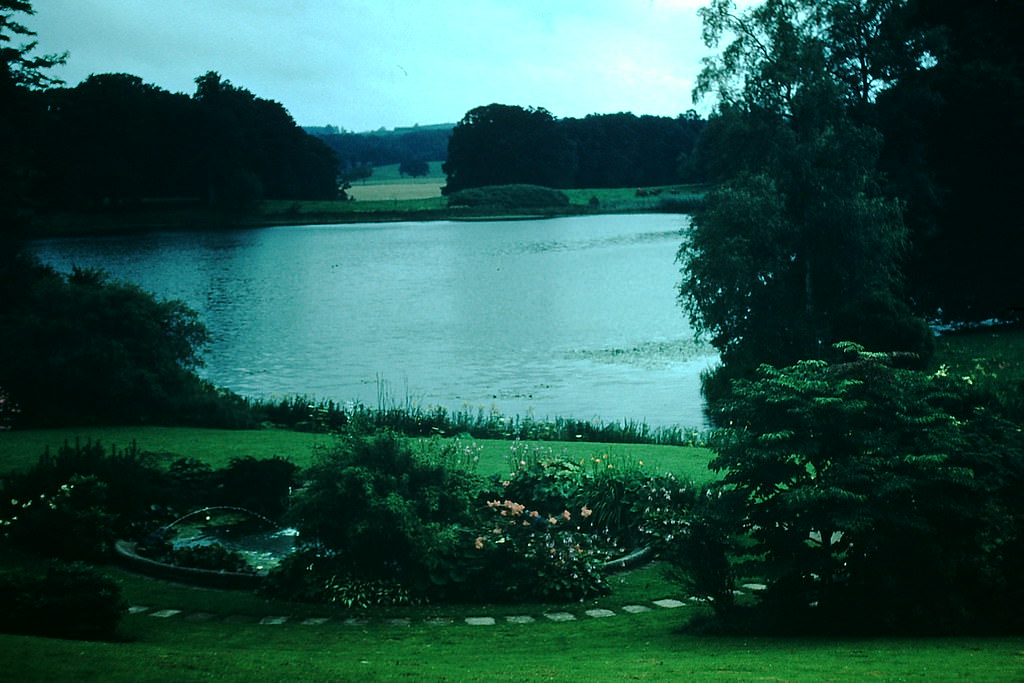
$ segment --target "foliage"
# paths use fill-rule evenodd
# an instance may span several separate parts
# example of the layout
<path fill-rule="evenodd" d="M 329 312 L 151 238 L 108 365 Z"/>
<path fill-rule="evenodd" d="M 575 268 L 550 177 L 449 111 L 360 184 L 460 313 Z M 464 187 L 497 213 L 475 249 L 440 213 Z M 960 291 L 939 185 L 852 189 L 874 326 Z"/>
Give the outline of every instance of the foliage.
<path fill-rule="evenodd" d="M 248 456 L 243 458 L 232 458 L 228 466 L 217 473 L 219 486 L 217 493 L 218 504 L 243 507 L 271 518 L 280 518 L 288 508 L 290 492 L 296 480 L 297 466 L 283 458 L 258 459 Z"/>
<path fill-rule="evenodd" d="M 735 382 L 733 399 L 720 405 L 722 429 L 712 442 L 719 456 L 709 465 L 724 476 L 711 489 L 709 506 L 685 529 L 677 560 L 702 595 L 719 597 L 714 606 L 723 613 L 731 606 L 727 597 L 739 577 L 753 577 L 769 585 L 761 599 L 762 612 L 774 628 L 784 621 L 794 628 L 885 631 L 906 629 L 940 631 L 989 626 L 1015 621 L 1019 605 L 1010 601 L 1007 559 L 1019 556 L 1021 515 L 1012 493 L 1020 485 L 1024 451 L 1020 430 L 1002 420 L 961 382 L 948 376 L 892 367 L 890 354 L 869 354 L 856 345 L 845 344 L 843 362 L 803 361 L 783 369 L 763 365 L 752 379 Z"/>
<path fill-rule="evenodd" d="M 464 561 L 455 563 L 455 570 L 462 574 L 457 582 L 457 591 L 488 601 L 528 601 L 559 602 L 583 600 L 607 593 L 609 589 L 601 565 L 607 554 L 601 550 L 592 535 L 573 522 L 573 514 L 567 509 L 557 514 L 543 514 L 537 510 L 528 510 L 525 505 L 506 499 L 488 501 L 487 506 L 495 516 L 485 520 L 473 542 L 473 550 L 463 550 Z M 582 516 L 590 514 L 585 508 L 579 511 Z"/>
<path fill-rule="evenodd" d="M 1007 171 L 1003 159 L 1020 157 L 1024 149 L 1019 113 L 1024 105 L 1024 52 L 1019 37 L 1024 29 L 1024 11 L 1018 2 L 964 2 L 940 1 L 907 3 L 902 26 L 913 42 L 927 48 L 927 68 L 914 69 L 878 98 L 877 121 L 887 140 L 883 164 L 892 187 L 906 201 L 911 244 L 907 265 L 908 286 L 922 312 L 949 321 L 1020 318 L 1020 292 L 1024 290 L 1024 274 L 1017 264 L 1024 249 L 1024 231 L 1020 230 L 1017 173 Z"/>
<path fill-rule="evenodd" d="M 276 598 L 332 605 L 349 609 L 411 605 L 417 603 L 407 589 L 392 578 L 370 578 L 353 575 L 343 560 L 309 547 L 291 554 L 270 572 L 261 587 L 262 593 Z"/>
<path fill-rule="evenodd" d="M 540 209 L 556 207 L 565 207 L 569 205 L 569 198 L 560 191 L 534 185 L 499 185 L 474 188 L 449 193 L 448 200 L 451 206 L 485 207 L 498 210 Z"/>
<path fill-rule="evenodd" d="M 23 472 L 9 474 L 5 477 L 0 510 L 7 509 L 7 517 L 18 514 L 19 505 L 6 506 L 10 499 L 18 500 L 23 510 L 32 501 L 38 501 L 31 516 L 20 515 L 22 524 L 32 523 L 33 527 L 23 526 L 19 537 L 27 544 L 47 554 L 53 553 L 78 559 L 95 558 L 107 550 L 115 534 L 130 534 L 136 524 L 152 518 L 152 505 L 167 505 L 160 473 L 138 450 L 134 443 L 122 451 L 112 446 L 109 450 L 99 441 L 76 442 L 72 445 L 66 442 L 52 455 L 47 448 L 34 466 Z M 85 554 L 73 552 L 77 548 Z"/>
<path fill-rule="evenodd" d="M 447 177 L 447 184 L 442 192 L 449 194 L 470 188 L 518 183 L 554 187 L 568 187 L 573 169 L 570 143 L 558 126 L 554 117 L 545 109 L 492 104 L 473 109 L 467 113 L 454 129 L 448 144 L 447 160 L 442 167 Z"/>
<path fill-rule="evenodd" d="M 121 596 L 121 590 L 117 583 L 86 565 L 54 563 L 46 567 L 42 576 L 26 570 L 0 574 L 0 631 L 6 632 L 80 639 L 112 639 L 121 618 L 127 611 L 127 604 Z"/>
<path fill-rule="evenodd" d="M 924 321 L 914 318 L 903 293 L 900 267 L 906 238 L 900 202 L 885 194 L 879 166 L 883 137 L 859 114 L 888 82 L 889 72 L 874 44 L 889 9 L 888 3 L 767 1 L 739 14 L 728 0 L 717 0 L 701 10 L 708 47 L 732 37 L 719 55 L 706 61 L 696 92 L 717 95 L 720 105 L 701 142 L 709 176 L 721 183 L 707 198 L 678 254 L 684 270 L 679 296 L 694 329 L 710 336 L 730 376 L 742 376 L 764 362 L 785 366 L 801 359 L 827 357 L 834 342 L 849 339 L 879 351 L 895 349 L 917 353 L 923 366 L 934 349 Z M 868 42 L 855 45 L 844 39 L 855 34 Z"/>
<path fill-rule="evenodd" d="M 456 543 L 456 526 L 470 523 L 472 503 L 482 486 L 481 480 L 468 471 L 452 469 L 430 461 L 392 433 L 381 433 L 368 437 L 341 437 L 334 446 L 323 451 L 318 462 L 307 472 L 308 482 L 298 493 L 286 519 L 298 529 L 302 537 L 318 545 L 353 577 L 364 579 L 393 578 L 413 590 L 426 590 L 437 559 Z"/>
<path fill-rule="evenodd" d="M 209 543 L 173 548 L 165 547 L 156 552 L 149 550 L 146 555 L 158 561 L 184 567 L 217 571 L 239 572 L 248 573 L 255 571 L 243 554 L 218 543 Z"/>
<path fill-rule="evenodd" d="M 399 166 L 399 172 L 402 176 L 421 177 L 428 175 L 429 171 L 429 165 L 428 161 L 420 159 L 406 159 L 401 162 Z"/>
<path fill-rule="evenodd" d="M 0 273 L 0 343 L 5 351 L 5 361 L 0 367 L 0 383 L 22 410 L 20 421 L 34 425 L 70 424 L 96 421 L 129 423 L 143 421 L 173 422 L 195 415 L 195 407 L 229 400 L 198 379 L 192 370 L 201 364 L 200 352 L 208 336 L 196 313 L 178 301 L 158 299 L 131 284 L 108 281 L 102 272 L 76 269 L 66 277 L 47 267 L 17 260 L 6 272 Z"/>
<path fill-rule="evenodd" d="M 445 194 L 469 188 L 514 183 L 527 183 L 559 188 L 644 187 L 676 183 L 684 173 L 689 181 L 699 181 L 699 173 L 688 160 L 705 123 L 692 111 L 676 118 L 645 116 L 638 117 L 630 113 L 589 115 L 581 119 L 557 119 L 544 109 L 493 104 L 472 109 L 453 130 L 448 145 L 447 160 L 443 167 L 448 179 Z"/>
<path fill-rule="evenodd" d="M 10 498 L 3 506 L 8 509 L 8 514 L 0 518 L 0 527 L 4 538 L 13 544 L 41 555 L 71 560 L 101 561 L 109 553 L 115 539 L 115 524 L 117 520 L 107 509 L 109 497 L 106 485 L 96 477 L 74 475 L 56 490 L 28 499 Z"/>

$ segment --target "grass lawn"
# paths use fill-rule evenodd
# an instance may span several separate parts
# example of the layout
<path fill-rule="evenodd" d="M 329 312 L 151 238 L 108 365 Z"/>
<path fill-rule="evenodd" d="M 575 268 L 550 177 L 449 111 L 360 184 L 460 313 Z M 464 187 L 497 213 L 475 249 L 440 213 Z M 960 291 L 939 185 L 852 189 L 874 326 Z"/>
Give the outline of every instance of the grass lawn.
<path fill-rule="evenodd" d="M 34 464 L 48 446 L 53 453 L 65 442 L 74 443 L 76 439 L 99 441 L 108 446 L 126 447 L 135 440 L 139 449 L 165 466 L 182 457 L 197 458 L 216 468 L 226 466 L 232 458 L 251 456 L 258 458 L 283 457 L 304 468 L 313 461 L 317 447 L 330 445 L 333 436 L 272 429 L 258 430 L 226 430 L 145 426 L 36 430 L 0 431 L 0 473 L 27 468 Z M 651 445 L 548 442 L 521 442 L 516 453 L 534 451 L 542 457 L 550 455 L 597 467 L 595 460 L 602 459 L 603 465 L 640 465 L 653 472 L 671 472 L 686 480 L 706 481 L 713 475 L 706 468 L 712 452 L 701 448 Z M 508 473 L 513 442 L 500 440 L 462 439 L 465 444 L 476 443 L 481 449 L 478 471 L 484 475 Z"/>
<path fill-rule="evenodd" d="M 126 643 L 96 643 L 0 635 L 5 680 L 16 681 L 282 681 L 613 681 L 636 680 L 659 681 L 1003 681 L 1020 680 L 1024 672 L 1024 638 L 957 639 L 794 639 L 697 637 L 676 632 L 693 607 L 563 623 L 499 624 L 492 626 L 470 626 L 460 622 L 442 627 L 428 624 L 346 626 L 338 619 L 316 627 L 290 622 L 281 625 L 193 623 L 180 619 L 157 619 L 142 615 L 126 617 L 121 629 Z"/>

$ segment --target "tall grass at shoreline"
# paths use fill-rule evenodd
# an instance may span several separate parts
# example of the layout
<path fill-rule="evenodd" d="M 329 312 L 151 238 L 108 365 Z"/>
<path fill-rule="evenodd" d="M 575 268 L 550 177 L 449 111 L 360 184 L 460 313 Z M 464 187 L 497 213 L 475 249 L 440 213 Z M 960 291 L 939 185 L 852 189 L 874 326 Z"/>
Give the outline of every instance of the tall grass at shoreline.
<path fill-rule="evenodd" d="M 461 410 L 450 410 L 442 406 L 423 407 L 407 399 L 400 404 L 393 401 L 384 393 L 379 392 L 377 408 L 358 403 L 343 404 L 330 400 L 317 400 L 302 396 L 293 396 L 275 401 L 251 401 L 252 410 L 262 421 L 298 430 L 323 432 L 344 430 L 365 435 L 384 428 L 410 436 L 447 436 L 466 435 L 478 439 L 620 443 L 684 446 L 702 446 L 706 435 L 700 429 L 677 426 L 654 427 L 641 421 L 628 420 L 610 422 L 559 417 L 540 419 L 529 416 L 507 416 L 495 410 L 465 408 Z"/>

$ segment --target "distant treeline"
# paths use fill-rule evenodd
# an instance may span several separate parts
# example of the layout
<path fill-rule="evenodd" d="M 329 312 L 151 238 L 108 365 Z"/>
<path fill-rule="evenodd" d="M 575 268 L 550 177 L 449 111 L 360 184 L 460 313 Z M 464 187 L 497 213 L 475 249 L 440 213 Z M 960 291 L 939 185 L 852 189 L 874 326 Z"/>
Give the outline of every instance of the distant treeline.
<path fill-rule="evenodd" d="M 482 186 L 525 183 L 557 188 L 598 188 L 664 185 L 695 179 L 689 162 L 706 122 L 692 112 L 676 117 L 637 116 L 631 113 L 592 115 L 579 119 L 558 119 L 545 109 L 496 104 L 471 109 L 453 130 L 444 167 L 447 178 L 446 193 Z"/>
<path fill-rule="evenodd" d="M 664 185 L 695 179 L 690 159 L 705 123 L 693 111 L 679 117 L 637 116 L 631 113 L 594 114 L 581 118 L 556 118 L 545 109 L 495 104 L 472 109 L 457 126 L 428 126 L 358 134 L 340 131 L 332 127 L 306 128 L 334 150 L 343 171 L 416 161 L 447 161 L 448 191 L 488 185 L 534 184 L 557 188 L 601 188 Z"/>
<path fill-rule="evenodd" d="M 43 112 L 25 132 L 31 145 L 30 168 L 24 170 L 34 178 L 32 199 L 44 205 L 75 209 L 105 208 L 135 205 L 144 199 L 189 200 L 216 206 L 240 206 L 257 199 L 323 199 L 337 196 L 336 159 L 330 149 L 298 127 L 282 104 L 261 98 L 211 72 L 197 78 L 194 95 L 168 92 L 129 74 L 94 74 L 73 88 L 56 88 L 30 93 L 41 101 L 37 110 Z"/>
<path fill-rule="evenodd" d="M 419 161 L 443 161 L 447 156 L 448 141 L 454 124 L 442 126 L 428 126 L 370 133 L 355 133 L 340 131 L 332 127 L 319 127 L 306 129 L 334 151 L 341 170 L 347 171 L 357 168 L 391 165 Z"/>

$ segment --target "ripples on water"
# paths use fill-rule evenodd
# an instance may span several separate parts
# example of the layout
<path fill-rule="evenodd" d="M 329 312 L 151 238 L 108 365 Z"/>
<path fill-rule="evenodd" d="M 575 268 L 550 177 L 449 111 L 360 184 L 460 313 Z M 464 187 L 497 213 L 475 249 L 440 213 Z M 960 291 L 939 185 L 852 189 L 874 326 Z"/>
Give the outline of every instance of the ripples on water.
<path fill-rule="evenodd" d="M 642 420 L 652 425 L 703 426 L 698 374 L 716 360 L 710 348 L 695 343 L 675 298 L 679 274 L 675 256 L 687 218 L 675 215 L 647 214 L 566 218 L 537 221 L 400 223 L 333 226 L 297 226 L 224 231 L 170 232 L 114 237 L 41 240 L 31 246 L 42 260 L 66 271 L 73 265 L 104 268 L 115 278 L 129 280 L 163 297 L 182 299 L 198 311 L 213 336 L 202 374 L 215 383 L 246 395 L 266 398 L 296 394 L 376 405 L 382 386 L 395 401 L 544 417 L 562 416 L 609 421 Z"/>

